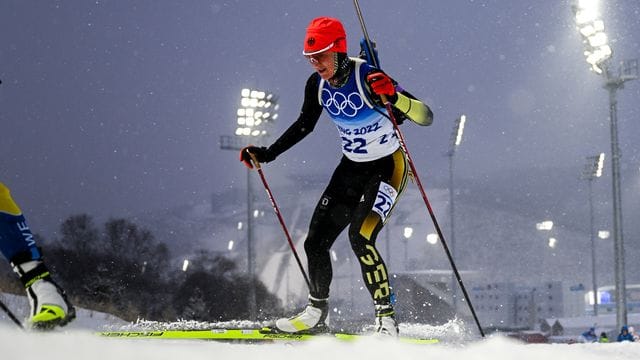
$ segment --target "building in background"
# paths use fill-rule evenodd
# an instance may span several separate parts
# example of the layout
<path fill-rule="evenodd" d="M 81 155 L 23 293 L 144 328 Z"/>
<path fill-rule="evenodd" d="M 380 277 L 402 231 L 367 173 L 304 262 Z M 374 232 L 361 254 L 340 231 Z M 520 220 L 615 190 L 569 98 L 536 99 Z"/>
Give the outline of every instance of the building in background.
<path fill-rule="evenodd" d="M 473 287 L 469 293 L 474 304 L 481 323 L 488 329 L 506 330 L 517 329 L 532 329 L 537 327 L 542 319 L 572 317 L 584 315 L 586 305 L 584 300 L 585 296 L 585 287 L 581 284 L 568 284 L 557 281 L 550 281 L 534 286 L 526 286 L 510 282 L 481 284 Z"/>
<path fill-rule="evenodd" d="M 598 314 L 616 314 L 615 286 L 611 285 L 598 287 Z M 626 299 L 627 311 L 630 313 L 640 313 L 640 284 L 626 284 Z M 591 295 L 585 299 L 592 303 Z"/>

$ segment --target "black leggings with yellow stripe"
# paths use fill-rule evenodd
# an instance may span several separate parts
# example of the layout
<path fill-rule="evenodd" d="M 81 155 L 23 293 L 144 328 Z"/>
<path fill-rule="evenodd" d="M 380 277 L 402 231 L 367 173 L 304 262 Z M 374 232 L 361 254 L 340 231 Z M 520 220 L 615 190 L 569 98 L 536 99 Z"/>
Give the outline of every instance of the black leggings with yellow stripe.
<path fill-rule="evenodd" d="M 318 203 L 312 217 L 308 235 L 304 245 L 308 260 L 309 276 L 311 284 L 311 297 L 318 299 L 327 299 L 332 278 L 332 268 L 330 254 L 330 249 L 338 236 L 347 226 L 351 247 L 359 261 L 366 286 L 376 304 L 388 304 L 391 296 L 387 268 L 375 245 L 377 236 L 406 184 L 408 171 L 406 157 L 399 148 L 392 154 L 377 160 L 366 162 L 355 162 L 343 157 Z"/>

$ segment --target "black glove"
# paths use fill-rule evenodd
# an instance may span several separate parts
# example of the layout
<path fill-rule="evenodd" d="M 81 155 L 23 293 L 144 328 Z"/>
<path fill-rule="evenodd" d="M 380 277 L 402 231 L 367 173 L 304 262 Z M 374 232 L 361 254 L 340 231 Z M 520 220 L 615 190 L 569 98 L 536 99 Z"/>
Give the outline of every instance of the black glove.
<path fill-rule="evenodd" d="M 406 116 L 403 112 L 398 109 L 394 107 L 392 107 L 392 112 L 396 121 L 397 125 L 399 125 L 403 124 L 403 123 L 407 117 Z"/>
<path fill-rule="evenodd" d="M 258 147 L 251 145 L 243 148 L 240 152 L 240 159 L 249 169 L 253 169 L 253 165 L 251 157 L 249 154 L 250 153 L 254 155 L 258 162 L 262 163 L 266 163 L 274 160 L 276 157 L 268 148 L 264 147 Z"/>

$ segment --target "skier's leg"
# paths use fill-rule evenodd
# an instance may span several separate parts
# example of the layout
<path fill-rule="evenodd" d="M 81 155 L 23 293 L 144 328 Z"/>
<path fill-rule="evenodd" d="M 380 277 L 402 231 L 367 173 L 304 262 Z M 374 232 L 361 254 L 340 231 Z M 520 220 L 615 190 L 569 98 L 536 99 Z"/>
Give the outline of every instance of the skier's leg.
<path fill-rule="evenodd" d="M 391 300 L 391 292 L 386 265 L 376 247 L 376 238 L 395 205 L 396 201 L 406 184 L 407 174 L 406 160 L 402 151 L 398 151 L 389 157 L 384 159 L 381 164 L 381 172 L 375 175 L 367 184 L 363 193 L 364 201 L 360 202 L 356 209 L 354 218 L 349 229 L 349 237 L 352 248 L 360 263 L 365 284 L 375 303 L 377 331 L 397 336 L 398 330 L 394 317 L 394 312 Z"/>
<path fill-rule="evenodd" d="M 30 231 L 26 225 L 21 210 L 12 198 L 9 190 L 4 184 L 0 182 L 0 250 L 5 257 L 10 261 L 17 253 L 29 253 L 33 259 L 38 259 L 41 257 L 40 252 Z"/>
<path fill-rule="evenodd" d="M 306 240 L 304 246 L 308 261 L 309 276 L 311 284 L 310 295 L 315 298 L 322 299 L 328 298 L 332 276 L 332 267 L 330 255 L 330 249 L 338 236 L 346 227 L 349 221 L 350 206 L 329 192 L 325 191 L 321 197 L 316 207 L 310 223 L 309 232 Z"/>
<path fill-rule="evenodd" d="M 279 319 L 276 323 L 278 329 L 288 332 L 313 331 L 326 331 L 328 323 L 328 302 L 332 273 L 332 268 L 330 254 L 330 249 L 338 236 L 346 227 L 349 222 L 351 212 L 357 203 L 357 197 L 355 192 L 345 190 L 345 180 L 344 167 L 342 162 L 335 171 L 329 184 L 317 204 L 311 220 L 309 230 L 304 246 L 308 261 L 308 267 L 310 284 L 309 303 L 302 312 L 290 318 Z M 348 195 L 353 192 L 353 196 Z"/>
<path fill-rule="evenodd" d="M 9 190 L 4 184 L 0 183 L 0 251 L 10 261 L 13 268 L 25 287 L 31 307 L 29 323 L 33 328 L 46 329 L 59 325 L 64 325 L 75 318 L 75 310 L 68 300 L 64 292 L 52 279 L 48 270 L 43 261 L 41 252 L 36 245 L 33 234 L 29 228 L 23 215 L 19 208 L 12 198 Z"/>

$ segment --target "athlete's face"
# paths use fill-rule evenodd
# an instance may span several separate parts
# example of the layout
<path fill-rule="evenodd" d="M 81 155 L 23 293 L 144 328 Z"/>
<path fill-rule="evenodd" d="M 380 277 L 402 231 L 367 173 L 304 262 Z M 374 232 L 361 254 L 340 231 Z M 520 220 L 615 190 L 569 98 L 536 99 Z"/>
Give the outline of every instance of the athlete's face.
<path fill-rule="evenodd" d="M 316 72 L 325 80 L 329 80 L 335 73 L 335 51 L 326 51 L 321 53 L 313 55 L 309 55 L 305 56 L 308 60 Z"/>

